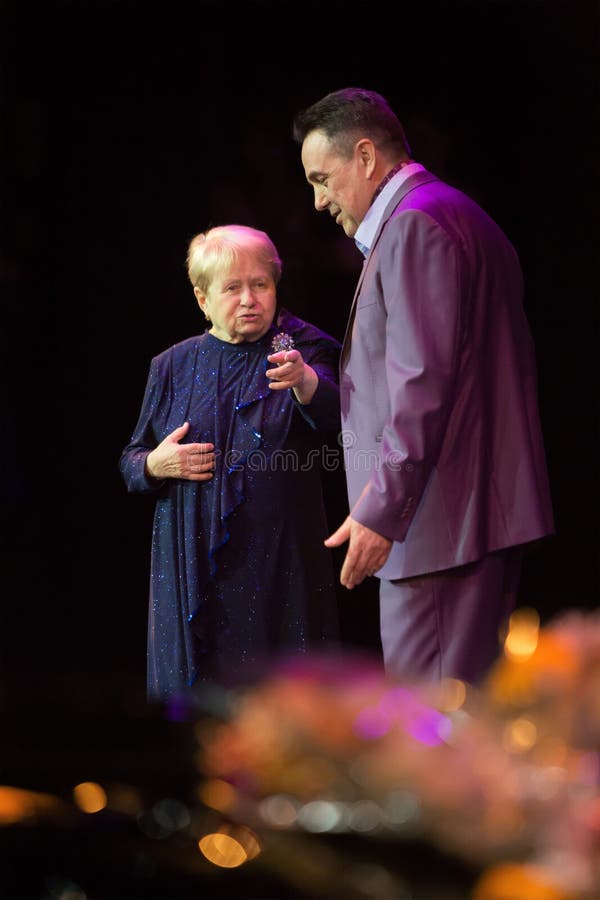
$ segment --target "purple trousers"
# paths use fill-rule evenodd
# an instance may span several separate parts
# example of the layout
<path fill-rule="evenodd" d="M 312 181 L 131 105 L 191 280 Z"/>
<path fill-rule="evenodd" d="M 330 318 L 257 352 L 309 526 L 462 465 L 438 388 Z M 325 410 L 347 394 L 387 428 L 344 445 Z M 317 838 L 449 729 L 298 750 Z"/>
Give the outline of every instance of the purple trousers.
<path fill-rule="evenodd" d="M 447 570 L 400 580 L 380 582 L 380 625 L 385 671 L 392 678 L 426 681 L 455 678 L 475 684 L 481 680 L 502 652 L 502 630 L 516 605 L 523 549 L 518 546 L 491 553 L 475 562 Z"/>

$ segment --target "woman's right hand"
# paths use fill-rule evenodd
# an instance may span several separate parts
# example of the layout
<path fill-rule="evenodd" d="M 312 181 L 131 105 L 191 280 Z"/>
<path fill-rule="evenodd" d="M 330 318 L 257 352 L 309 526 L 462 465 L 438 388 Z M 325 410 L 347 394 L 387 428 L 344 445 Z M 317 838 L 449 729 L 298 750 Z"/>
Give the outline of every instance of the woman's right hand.
<path fill-rule="evenodd" d="M 196 481 L 205 481 L 212 479 L 215 466 L 215 458 L 214 445 L 210 443 L 179 443 L 185 436 L 189 430 L 189 422 L 186 422 L 165 437 L 157 447 L 149 453 L 146 459 L 146 471 L 149 476 L 158 479 L 172 478 Z"/>

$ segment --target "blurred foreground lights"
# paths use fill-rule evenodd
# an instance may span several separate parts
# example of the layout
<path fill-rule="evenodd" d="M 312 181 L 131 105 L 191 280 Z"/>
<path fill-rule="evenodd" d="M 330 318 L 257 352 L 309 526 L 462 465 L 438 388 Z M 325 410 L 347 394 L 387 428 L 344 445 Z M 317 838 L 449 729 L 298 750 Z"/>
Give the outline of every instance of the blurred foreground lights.
<path fill-rule="evenodd" d="M 533 767 L 528 771 L 524 771 L 521 787 L 521 795 L 524 800 L 531 798 L 539 802 L 547 802 L 564 794 L 564 790 L 568 787 L 567 781 L 568 775 L 567 771 L 563 768 L 555 766 L 549 766 L 542 768 Z"/>
<path fill-rule="evenodd" d="M 588 808 L 584 814 L 586 823 L 588 827 L 592 832 L 596 831 L 600 834 L 600 798 L 596 798 L 590 802 Z"/>
<path fill-rule="evenodd" d="M 83 782 L 73 787 L 73 796 L 75 804 L 84 812 L 88 814 L 94 814 L 106 808 L 107 804 L 107 795 L 102 786 L 94 782 Z"/>
<path fill-rule="evenodd" d="M 388 820 L 394 827 L 403 826 L 417 821 L 420 814 L 420 802 L 418 797 L 414 794 L 408 791 L 400 790 L 394 790 L 389 793 L 386 799 L 385 806 L 385 812 Z"/>
<path fill-rule="evenodd" d="M 314 833 L 343 832 L 370 833 L 408 820 L 414 815 L 414 807 L 407 797 L 401 797 L 390 812 L 381 808 L 374 800 L 360 800 L 353 803 L 336 802 L 329 800 L 312 801 L 299 808 L 296 815 L 297 824 L 306 831 Z"/>
<path fill-rule="evenodd" d="M 51 795 L 14 787 L 0 785 L 0 825 L 11 825 L 24 821 L 56 813 L 61 809 L 62 805 L 58 798 Z"/>
<path fill-rule="evenodd" d="M 363 740 L 375 740 L 382 737 L 388 733 L 392 724 L 391 716 L 381 709 L 377 707 L 365 707 L 357 714 L 353 724 L 353 728 L 356 734 Z"/>
<path fill-rule="evenodd" d="M 166 798 L 157 802 L 150 811 L 145 812 L 137 817 L 137 824 L 141 831 L 152 839 L 161 840 L 170 836 L 175 832 L 187 827 L 190 823 L 191 819 L 189 811 L 184 804 L 172 798 Z"/>
<path fill-rule="evenodd" d="M 166 798 L 157 802 L 152 809 L 152 813 L 156 821 L 166 830 L 173 832 L 186 828 L 190 823 L 191 819 L 189 811 L 185 804 L 173 798 Z"/>
<path fill-rule="evenodd" d="M 507 724 L 503 737 L 503 745 L 508 752 L 517 753 L 525 753 L 531 749 L 535 744 L 537 739 L 537 728 L 533 722 L 525 718 L 517 718 Z"/>
<path fill-rule="evenodd" d="M 422 703 L 406 688 L 398 687 L 384 693 L 377 706 L 364 707 L 356 716 L 353 723 L 354 732 L 364 740 L 375 740 L 386 736 L 393 727 L 399 727 L 408 733 L 417 741 L 428 746 L 435 746 L 445 741 L 450 735 L 452 728 L 450 720 L 438 711 Z"/>
<path fill-rule="evenodd" d="M 371 680 L 348 676 L 348 667 L 332 665 L 318 677 L 269 680 L 254 689 L 224 722 L 203 731 L 206 763 L 201 776 L 210 778 L 207 796 L 220 818 L 204 809 L 191 830 L 203 854 L 216 865 L 234 867 L 248 860 L 250 843 L 239 831 L 219 828 L 224 818 L 270 830 L 271 848 L 283 856 L 293 885 L 303 887 L 313 877 L 319 898 L 400 900 L 404 892 L 374 875 L 369 893 L 353 877 L 361 857 L 360 837 L 370 857 L 381 835 L 388 862 L 389 840 L 415 840 L 465 862 L 479 883 L 468 900 L 600 900 L 600 616 L 568 616 L 542 630 L 536 611 L 518 610 L 504 636 L 506 647 L 481 685 L 449 679 L 440 685 L 392 684 L 379 673 Z M 443 887 L 426 900 L 442 900 Z M 339 844 L 339 832 L 353 837 Z M 289 829 L 274 836 L 273 829 Z"/>
<path fill-rule="evenodd" d="M 581 633 L 576 637 L 567 633 L 567 626 L 548 628 L 538 633 L 536 613 L 532 622 L 528 620 L 529 610 L 520 610 L 521 617 L 510 625 L 505 644 L 505 652 L 496 663 L 487 677 L 485 691 L 490 699 L 504 707 L 539 706 L 543 699 L 556 706 L 567 690 L 576 690 L 575 686 L 579 680 L 584 691 L 587 684 L 587 679 L 583 660 L 587 657 L 593 658 L 594 650 L 587 649 L 584 643 L 589 635 Z M 562 718 L 557 721 L 557 726 L 566 727 L 566 719 Z M 597 639 L 593 631 L 589 638 L 590 643 Z M 593 734 L 594 725 L 592 723 L 589 735 Z"/>
<path fill-rule="evenodd" d="M 233 808 L 237 799 L 237 790 L 230 784 L 223 779 L 213 778 L 202 783 L 198 789 L 198 796 L 202 803 L 212 809 L 222 812 L 227 812 Z"/>
<path fill-rule="evenodd" d="M 446 717 L 434 710 L 425 711 L 411 724 L 407 730 L 415 740 L 424 745 L 433 747 L 449 740 L 452 730 L 452 722 Z"/>
<path fill-rule="evenodd" d="M 315 833 L 320 833 L 344 830 L 346 826 L 344 805 L 338 802 L 316 800 L 303 805 L 298 812 L 298 824 L 307 831 Z"/>
<path fill-rule="evenodd" d="M 381 828 L 386 818 L 381 808 L 373 801 L 366 800 L 357 802 L 351 806 L 348 815 L 348 823 L 351 830 L 355 832 L 364 833 L 372 832 Z"/>
<path fill-rule="evenodd" d="M 580 784 L 587 785 L 594 790 L 600 782 L 600 754 L 591 752 L 582 754 L 579 759 L 577 767 L 577 779 Z"/>
<path fill-rule="evenodd" d="M 297 802 L 291 797 L 284 795 L 272 795 L 260 801 L 258 809 L 262 819 L 266 824 L 272 828 L 284 829 L 293 826 L 297 820 Z"/>
<path fill-rule="evenodd" d="M 519 660 L 526 659 L 533 655 L 538 645 L 540 620 L 537 611 L 532 608 L 523 608 L 514 611 L 510 617 L 508 631 L 504 645 L 505 654 L 510 658 Z"/>
<path fill-rule="evenodd" d="M 256 857 L 261 851 L 259 842 L 253 831 L 245 826 L 237 825 L 223 825 L 218 831 L 207 834 L 200 839 L 198 843 L 199 849 L 206 859 L 215 865 L 224 868 L 236 868 Z"/>
<path fill-rule="evenodd" d="M 450 713 L 456 712 L 462 708 L 466 700 L 467 692 L 467 686 L 463 681 L 452 678 L 443 678 L 440 683 L 437 703 L 441 712 Z"/>
<path fill-rule="evenodd" d="M 488 869 L 479 880 L 472 895 L 472 900 L 577 900 L 577 895 L 554 881 L 542 867 L 531 864 L 503 863 Z"/>
<path fill-rule="evenodd" d="M 131 785 L 125 784 L 114 784 L 107 787 L 107 796 L 108 808 L 115 812 L 134 817 L 142 811 L 143 805 L 139 790 Z"/>

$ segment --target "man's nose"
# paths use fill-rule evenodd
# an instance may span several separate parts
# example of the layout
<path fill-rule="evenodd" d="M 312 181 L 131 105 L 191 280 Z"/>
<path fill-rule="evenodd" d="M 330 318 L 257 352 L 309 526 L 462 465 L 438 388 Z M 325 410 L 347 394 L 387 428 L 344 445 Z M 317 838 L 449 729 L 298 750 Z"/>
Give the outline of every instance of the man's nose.
<path fill-rule="evenodd" d="M 326 209 L 329 205 L 329 200 L 327 199 L 326 192 L 321 188 L 315 188 L 314 195 L 315 195 L 314 200 L 315 209 L 318 211 L 322 211 Z"/>

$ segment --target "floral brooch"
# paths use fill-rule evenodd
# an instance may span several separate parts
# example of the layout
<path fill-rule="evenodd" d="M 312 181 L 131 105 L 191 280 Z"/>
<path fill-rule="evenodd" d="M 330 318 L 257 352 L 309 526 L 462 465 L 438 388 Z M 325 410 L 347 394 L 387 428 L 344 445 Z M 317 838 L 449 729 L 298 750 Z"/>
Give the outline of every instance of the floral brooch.
<path fill-rule="evenodd" d="M 293 338 L 288 334 L 284 332 L 280 332 L 273 337 L 271 344 L 271 349 L 274 354 L 281 351 L 287 351 L 293 349 L 295 345 Z"/>

